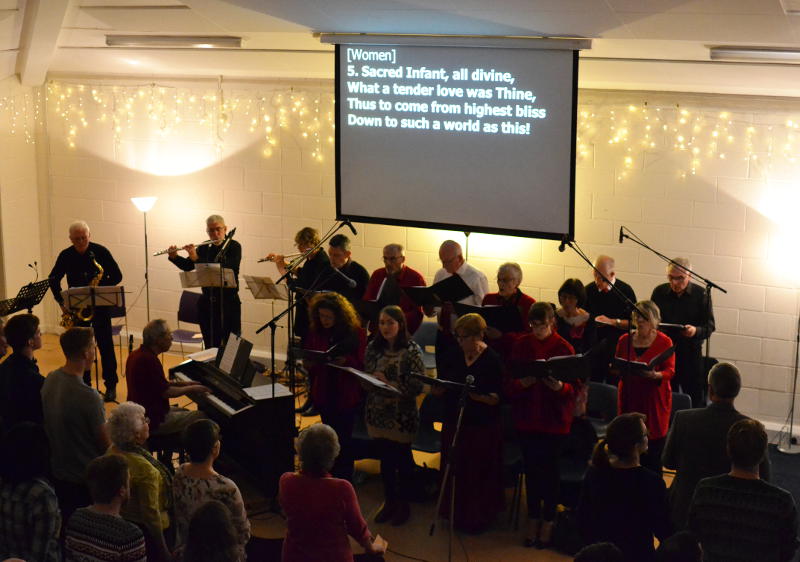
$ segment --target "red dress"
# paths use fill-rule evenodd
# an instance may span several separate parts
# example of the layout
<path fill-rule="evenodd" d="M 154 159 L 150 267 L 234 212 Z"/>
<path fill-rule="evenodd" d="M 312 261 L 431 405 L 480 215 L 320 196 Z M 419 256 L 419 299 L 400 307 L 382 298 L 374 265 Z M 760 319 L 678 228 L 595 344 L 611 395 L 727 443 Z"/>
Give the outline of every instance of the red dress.
<path fill-rule="evenodd" d="M 482 302 L 482 306 L 501 306 L 506 305 L 515 306 L 519 311 L 522 321 L 523 331 L 519 332 L 509 332 L 505 333 L 498 339 L 492 339 L 486 338 L 487 344 L 500 354 L 503 359 L 507 362 L 510 357 L 514 342 L 518 339 L 531 331 L 528 318 L 530 308 L 536 301 L 531 297 L 523 293 L 518 288 L 515 295 L 508 299 L 504 299 L 497 293 L 489 293 L 485 295 Z"/>
<path fill-rule="evenodd" d="M 413 335 L 417 330 L 422 322 L 423 316 L 422 309 L 402 291 L 401 294 L 399 305 L 405 315 L 408 332 Z M 373 301 L 378 298 L 378 294 L 384 281 L 388 275 L 385 268 L 381 268 L 374 271 L 371 276 L 362 300 L 369 301 Z M 401 270 L 397 275 L 397 283 L 400 288 L 406 287 L 425 286 L 426 282 L 420 273 L 404 265 Z M 369 327 L 370 334 L 378 328 L 371 323 Z"/>
<path fill-rule="evenodd" d="M 625 376 L 622 371 L 618 390 L 618 413 L 638 412 L 647 415 L 648 439 L 653 440 L 665 438 L 668 432 L 672 401 L 671 381 L 675 371 L 675 354 L 656 366 L 655 370 L 662 373 L 663 379 L 659 381 L 648 379 L 635 375 Z M 643 362 L 648 362 L 673 345 L 672 340 L 661 332 L 657 332 L 655 339 L 648 349 L 641 355 L 636 355 L 636 350 L 631 346 L 628 357 L 628 334 L 623 335 L 618 341 L 615 356 Z"/>
<path fill-rule="evenodd" d="M 315 363 L 310 367 L 309 372 L 312 376 L 311 398 L 314 405 L 318 410 L 332 413 L 349 411 L 354 409 L 362 399 L 363 391 L 361 386 L 356 377 L 350 374 L 326 365 Z M 304 349 L 316 351 L 327 351 L 331 346 L 344 340 L 352 340 L 344 343 L 349 349 L 345 357 L 345 366 L 363 370 L 366 345 L 366 333 L 362 328 L 358 328 L 357 332 L 352 334 L 338 334 L 332 330 L 319 329 L 309 331 L 304 343 Z"/>

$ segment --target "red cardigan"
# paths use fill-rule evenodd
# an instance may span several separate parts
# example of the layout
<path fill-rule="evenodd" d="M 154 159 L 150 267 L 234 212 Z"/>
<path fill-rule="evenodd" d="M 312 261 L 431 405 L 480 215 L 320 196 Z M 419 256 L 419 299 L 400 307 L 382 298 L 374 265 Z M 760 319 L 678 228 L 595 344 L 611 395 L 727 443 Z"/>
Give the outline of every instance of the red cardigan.
<path fill-rule="evenodd" d="M 311 393 L 312 402 L 317 409 L 326 412 L 344 412 L 354 409 L 362 399 L 363 390 L 357 378 L 351 374 L 323 364 L 315 364 L 308 370 L 313 378 Z M 331 330 L 310 330 L 304 342 L 304 349 L 316 351 L 326 351 L 335 343 Z M 358 348 L 345 356 L 345 366 L 360 369 L 364 369 L 364 357 L 366 346 L 366 333 L 364 329 L 358 328 Z"/>
<path fill-rule="evenodd" d="M 405 315 L 408 333 L 413 335 L 417 330 L 422 322 L 423 316 L 422 309 L 404 293 L 402 293 L 399 305 Z M 387 277 L 387 272 L 385 268 L 381 268 L 374 271 L 371 276 L 362 300 L 369 301 L 373 301 L 377 299 L 379 291 L 383 282 Z M 402 287 L 426 286 L 425 280 L 420 273 L 404 265 L 397 276 L 398 286 Z M 378 328 L 370 323 L 369 330 L 371 334 Z"/>
<path fill-rule="evenodd" d="M 655 370 L 662 373 L 663 379 L 659 381 L 644 378 L 636 375 L 624 376 L 624 372 L 620 373 L 621 377 L 618 388 L 618 413 L 638 412 L 647 415 L 648 438 L 652 440 L 665 438 L 668 432 L 672 403 L 671 381 L 675 372 L 675 354 L 657 366 Z M 638 361 L 647 362 L 674 344 L 672 340 L 661 332 L 657 332 L 656 338 L 648 349 L 641 356 L 637 356 L 632 345 L 629 359 Z M 622 358 L 626 358 L 628 351 L 628 334 L 624 334 L 618 341 L 615 355 Z"/>
<path fill-rule="evenodd" d="M 550 390 L 543 382 L 538 382 L 526 388 L 521 385 L 520 378 L 509 378 L 506 382 L 505 389 L 512 406 L 512 414 L 516 431 L 555 434 L 569 434 L 572 422 L 575 400 L 581 385 L 565 383 L 559 391 Z M 557 356 L 574 354 L 574 348 L 554 331 L 550 336 L 543 340 L 539 340 L 532 334 L 524 335 L 515 341 L 511 356 L 512 370 L 517 361 L 529 361 Z"/>
<path fill-rule="evenodd" d="M 523 331 L 519 332 L 509 332 L 505 333 L 498 339 L 492 339 L 486 338 L 487 344 L 500 354 L 504 361 L 509 360 L 515 340 L 530 332 L 528 316 L 530 308 L 536 301 L 531 297 L 517 290 L 517 293 L 510 299 L 511 303 L 515 305 L 519 312 L 522 319 Z M 489 293 L 484 296 L 482 303 L 483 306 L 500 306 L 509 304 L 509 301 L 501 298 L 499 293 Z"/>

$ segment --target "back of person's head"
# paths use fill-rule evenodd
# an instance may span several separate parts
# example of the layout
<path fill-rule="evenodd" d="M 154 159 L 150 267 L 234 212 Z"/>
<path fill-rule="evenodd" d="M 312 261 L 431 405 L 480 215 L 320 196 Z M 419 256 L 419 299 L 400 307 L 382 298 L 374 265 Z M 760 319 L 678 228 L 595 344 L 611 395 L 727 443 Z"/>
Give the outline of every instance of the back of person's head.
<path fill-rule="evenodd" d="M 113 454 L 96 457 L 87 465 L 86 478 L 92 501 L 97 504 L 109 504 L 119 493 L 122 488 L 128 486 L 129 467 L 124 456 Z"/>
<path fill-rule="evenodd" d="M 611 421 L 606 430 L 606 437 L 598 442 L 595 446 L 591 461 L 592 465 L 599 468 L 605 468 L 611 465 L 609 456 L 613 455 L 621 460 L 627 460 L 633 457 L 635 449 L 647 437 L 647 430 L 643 425 L 646 419 L 644 414 L 634 412 L 619 415 Z"/>
<path fill-rule="evenodd" d="M 615 545 L 609 542 L 604 542 L 586 546 L 579 551 L 574 558 L 574 562 L 622 562 L 623 558 L 621 550 Z"/>
<path fill-rule="evenodd" d="M 5 336 L 8 343 L 14 350 L 19 350 L 27 346 L 30 340 L 34 338 L 39 327 L 40 321 L 34 314 L 19 314 L 9 319 L 5 326 Z"/>
<path fill-rule="evenodd" d="M 237 538 L 228 507 L 220 501 L 210 500 L 198 508 L 193 514 L 189 523 L 186 541 L 186 545 L 183 557 L 184 562 L 229 562 L 237 559 Z"/>
<path fill-rule="evenodd" d="M 741 388 L 741 376 L 737 367 L 731 363 L 721 362 L 713 366 L 708 375 L 708 384 L 714 397 L 729 400 L 737 397 Z"/>
<path fill-rule="evenodd" d="M 533 304 L 529 310 L 528 318 L 530 322 L 551 322 L 555 315 L 554 305 L 548 302 L 540 301 Z"/>
<path fill-rule="evenodd" d="M 680 531 L 661 542 L 656 552 L 656 562 L 702 562 L 703 553 L 699 542 L 695 535 L 688 531 Z"/>
<path fill-rule="evenodd" d="M 191 462 L 196 463 L 200 463 L 206 461 L 211 454 L 216 444 L 220 439 L 220 432 L 218 424 L 211 420 L 205 419 L 195 421 L 186 428 L 183 438 L 185 448 Z"/>
<path fill-rule="evenodd" d="M 3 460 L 0 464 L 0 479 L 15 484 L 24 482 L 47 475 L 50 451 L 48 438 L 42 425 L 29 422 L 21 422 L 11 427 L 2 440 Z"/>
<path fill-rule="evenodd" d="M 94 332 L 92 328 L 88 327 L 72 327 L 61 334 L 59 339 L 60 345 L 65 356 L 69 360 L 78 360 L 82 359 L 85 352 L 93 343 Z"/>
<path fill-rule="evenodd" d="M 168 324 L 165 319 L 154 319 L 147 323 L 142 332 L 143 338 L 143 343 L 146 347 L 150 347 L 154 345 L 170 331 Z"/>
<path fill-rule="evenodd" d="M 336 433 L 329 425 L 318 423 L 308 427 L 300 433 L 297 439 L 296 447 L 302 469 L 306 472 L 315 475 L 322 475 L 330 471 L 340 451 L 340 447 Z"/>
<path fill-rule="evenodd" d="M 755 469 L 763 460 L 766 454 L 768 439 L 766 431 L 762 423 L 752 419 L 744 419 L 737 422 L 730 427 L 727 437 L 727 449 L 732 465 L 738 468 L 750 470 Z"/>

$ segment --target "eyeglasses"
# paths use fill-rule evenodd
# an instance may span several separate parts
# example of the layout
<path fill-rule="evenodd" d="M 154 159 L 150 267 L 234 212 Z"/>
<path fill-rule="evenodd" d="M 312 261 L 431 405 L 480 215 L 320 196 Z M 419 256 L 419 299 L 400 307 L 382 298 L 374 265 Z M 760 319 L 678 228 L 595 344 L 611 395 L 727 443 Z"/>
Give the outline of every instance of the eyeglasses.
<path fill-rule="evenodd" d="M 498 277 L 497 280 L 498 283 L 512 283 L 517 280 L 513 277 Z"/>
<path fill-rule="evenodd" d="M 456 334 L 455 336 L 456 340 L 461 341 L 469 339 L 476 336 L 464 334 Z"/>
<path fill-rule="evenodd" d="M 530 325 L 534 330 L 538 330 L 542 329 L 547 328 L 550 324 L 546 322 L 531 322 Z"/>
<path fill-rule="evenodd" d="M 678 276 L 672 275 L 668 275 L 668 280 L 671 281 L 682 281 L 688 278 L 686 275 L 676 275 Z"/>
<path fill-rule="evenodd" d="M 383 256 L 383 260 L 389 262 L 393 262 L 401 260 L 404 256 Z"/>

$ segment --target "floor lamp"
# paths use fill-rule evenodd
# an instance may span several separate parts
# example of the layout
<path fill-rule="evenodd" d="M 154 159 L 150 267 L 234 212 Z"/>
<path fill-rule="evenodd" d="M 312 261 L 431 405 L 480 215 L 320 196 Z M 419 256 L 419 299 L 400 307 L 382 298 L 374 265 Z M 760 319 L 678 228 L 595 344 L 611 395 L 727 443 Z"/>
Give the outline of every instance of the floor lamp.
<path fill-rule="evenodd" d="M 149 283 L 149 255 L 148 246 L 147 223 L 147 212 L 151 210 L 157 200 L 157 197 L 152 196 L 150 197 L 133 197 L 131 200 L 138 210 L 142 212 L 144 217 L 144 239 L 145 261 L 145 278 L 146 300 L 146 305 L 147 321 L 150 322 L 150 306 Z"/>

